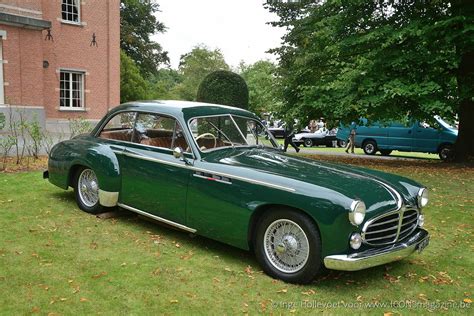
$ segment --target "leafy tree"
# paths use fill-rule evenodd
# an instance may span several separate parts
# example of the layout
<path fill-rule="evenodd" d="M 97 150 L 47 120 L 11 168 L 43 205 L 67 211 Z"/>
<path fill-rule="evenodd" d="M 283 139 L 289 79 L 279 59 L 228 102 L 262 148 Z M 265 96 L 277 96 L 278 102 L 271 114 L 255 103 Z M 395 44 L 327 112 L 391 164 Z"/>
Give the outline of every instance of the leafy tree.
<path fill-rule="evenodd" d="M 206 76 L 199 86 L 197 94 L 197 101 L 233 106 L 248 109 L 249 93 L 245 80 L 237 74 L 230 71 L 220 70 L 211 73 Z"/>
<path fill-rule="evenodd" d="M 270 111 L 274 111 L 280 108 L 282 104 L 278 77 L 277 77 L 276 72 L 277 68 L 272 62 L 265 60 L 260 60 L 251 65 L 247 65 L 243 63 L 240 64 L 240 73 L 246 82 L 249 90 L 249 110 L 259 114 Z"/>
<path fill-rule="evenodd" d="M 283 92 L 285 103 L 282 112 L 302 118 L 323 116 L 329 119 L 351 121 L 361 116 L 376 120 L 396 120 L 408 116 L 418 119 L 430 120 L 435 114 L 452 118 L 457 114 L 459 118 L 459 134 L 456 146 L 456 159 L 462 161 L 474 156 L 474 48 L 474 5 L 472 1 L 466 0 L 436 1 L 352 0 L 345 1 L 329 0 L 325 1 L 304 1 L 288 4 L 269 0 L 265 7 L 279 15 L 280 20 L 272 25 L 286 28 L 288 32 L 283 38 L 283 46 L 273 50 L 280 58 L 280 75 L 283 81 Z"/>
<path fill-rule="evenodd" d="M 149 84 L 142 76 L 139 69 L 135 63 L 125 52 L 121 51 L 120 56 L 121 58 L 120 69 L 121 103 L 138 100 L 143 100 L 148 98 L 148 89 Z"/>
<path fill-rule="evenodd" d="M 158 73 L 150 77 L 150 98 L 155 99 L 180 99 L 176 92 L 175 87 L 183 81 L 182 76 L 176 70 L 169 68 L 163 68 L 158 70 Z"/>
<path fill-rule="evenodd" d="M 121 49 L 130 57 L 134 60 L 143 76 L 156 73 L 160 64 L 169 62 L 167 54 L 158 43 L 154 42 L 150 39 L 150 35 L 164 32 L 165 28 L 164 24 L 158 21 L 154 15 L 159 9 L 159 5 L 153 1 L 147 0 L 121 0 L 120 13 L 121 30 L 120 39 Z"/>
<path fill-rule="evenodd" d="M 185 100 L 195 100 L 199 85 L 206 75 L 214 71 L 221 70 L 229 70 L 229 66 L 225 62 L 222 52 L 218 49 L 212 50 L 202 44 L 195 47 L 188 53 L 181 56 L 178 72 L 182 76 L 183 81 L 175 87 L 175 92 L 180 97 L 178 98 Z"/>

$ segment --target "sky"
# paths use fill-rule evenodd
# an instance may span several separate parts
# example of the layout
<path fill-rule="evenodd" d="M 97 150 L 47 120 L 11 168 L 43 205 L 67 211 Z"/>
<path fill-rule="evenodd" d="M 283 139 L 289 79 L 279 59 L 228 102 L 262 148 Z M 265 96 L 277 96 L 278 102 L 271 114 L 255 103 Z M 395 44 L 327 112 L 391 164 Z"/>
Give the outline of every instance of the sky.
<path fill-rule="evenodd" d="M 265 53 L 268 49 L 280 46 L 283 30 L 266 24 L 277 19 L 276 15 L 270 13 L 263 8 L 263 0 L 157 0 L 161 12 L 156 13 L 158 20 L 164 23 L 167 28 L 167 32 L 152 36 L 153 41 L 158 42 L 169 55 L 171 67 L 177 69 L 181 55 L 191 51 L 196 44 L 204 44 L 211 49 L 220 48 L 228 64 L 232 67 L 237 67 L 241 60 L 248 64 L 253 63 L 262 59 L 277 60 L 274 55 Z"/>

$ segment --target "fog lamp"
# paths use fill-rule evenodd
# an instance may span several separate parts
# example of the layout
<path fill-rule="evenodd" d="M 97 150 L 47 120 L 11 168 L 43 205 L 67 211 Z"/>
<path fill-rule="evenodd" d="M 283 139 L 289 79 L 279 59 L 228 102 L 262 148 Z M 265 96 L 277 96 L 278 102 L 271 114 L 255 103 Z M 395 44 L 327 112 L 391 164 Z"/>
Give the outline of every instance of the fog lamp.
<path fill-rule="evenodd" d="M 350 238 L 350 244 L 351 248 L 355 249 L 356 250 L 360 248 L 362 243 L 362 238 L 360 234 L 358 233 L 353 233 Z"/>

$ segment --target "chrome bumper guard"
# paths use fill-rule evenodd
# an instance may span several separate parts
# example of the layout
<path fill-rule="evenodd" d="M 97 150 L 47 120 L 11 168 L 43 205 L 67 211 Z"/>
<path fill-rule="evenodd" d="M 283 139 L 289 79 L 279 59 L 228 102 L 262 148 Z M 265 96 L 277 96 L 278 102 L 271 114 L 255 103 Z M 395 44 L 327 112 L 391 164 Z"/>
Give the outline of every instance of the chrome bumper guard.
<path fill-rule="evenodd" d="M 348 255 L 332 255 L 324 257 L 324 264 L 328 269 L 348 271 L 356 271 L 376 266 L 403 259 L 416 251 L 421 252 L 429 243 L 429 235 L 427 231 L 423 229 L 418 229 L 412 236 L 402 242 L 396 243 L 390 246 L 381 248 L 367 250 L 362 252 Z"/>

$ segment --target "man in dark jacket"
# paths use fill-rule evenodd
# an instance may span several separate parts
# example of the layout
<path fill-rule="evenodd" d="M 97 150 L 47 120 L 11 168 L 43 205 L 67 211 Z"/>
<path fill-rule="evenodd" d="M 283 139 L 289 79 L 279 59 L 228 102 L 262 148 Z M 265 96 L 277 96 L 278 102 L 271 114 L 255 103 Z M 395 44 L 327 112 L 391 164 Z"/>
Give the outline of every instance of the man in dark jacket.
<path fill-rule="evenodd" d="M 284 151 L 286 152 L 289 144 L 290 145 L 295 149 L 295 151 L 298 153 L 300 149 L 295 144 L 293 141 L 294 133 L 295 135 L 294 126 L 291 124 L 287 123 L 285 126 L 284 133 Z"/>

